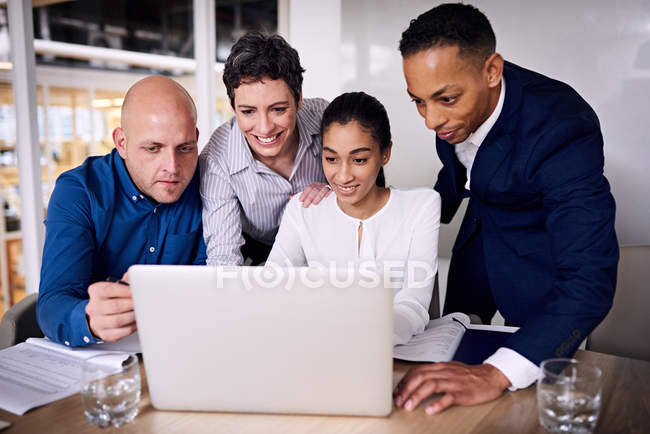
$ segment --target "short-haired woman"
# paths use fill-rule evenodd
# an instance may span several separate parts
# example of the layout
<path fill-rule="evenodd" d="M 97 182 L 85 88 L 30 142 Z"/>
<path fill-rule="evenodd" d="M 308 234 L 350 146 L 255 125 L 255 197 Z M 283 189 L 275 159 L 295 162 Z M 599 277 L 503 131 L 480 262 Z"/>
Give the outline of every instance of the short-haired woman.
<path fill-rule="evenodd" d="M 298 54 L 282 37 L 253 32 L 245 35 L 235 43 L 224 67 L 223 79 L 235 116 L 217 129 L 200 155 L 201 183 L 201 195 L 203 203 L 203 231 L 207 247 L 208 265 L 228 265 L 257 264 L 265 261 L 276 235 L 284 209 L 291 196 L 306 189 L 310 192 L 304 203 L 317 203 L 331 191 L 326 186 L 321 164 L 321 150 L 320 121 L 328 101 L 321 99 L 302 99 L 303 70 Z"/>

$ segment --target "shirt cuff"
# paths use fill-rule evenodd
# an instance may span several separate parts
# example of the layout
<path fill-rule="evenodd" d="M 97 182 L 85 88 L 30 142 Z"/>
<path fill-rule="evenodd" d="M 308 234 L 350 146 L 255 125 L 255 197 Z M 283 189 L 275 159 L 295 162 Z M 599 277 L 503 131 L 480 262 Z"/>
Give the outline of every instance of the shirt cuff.
<path fill-rule="evenodd" d="M 73 309 L 70 316 L 70 327 L 68 330 L 69 334 L 63 343 L 67 346 L 82 346 L 102 342 L 93 336 L 89 328 L 86 316 L 85 309 L 89 301 L 90 300 L 83 300 L 76 305 Z"/>
<path fill-rule="evenodd" d="M 507 377 L 511 384 L 508 388 L 511 392 L 520 389 L 527 388 L 537 380 L 539 373 L 539 367 L 517 352 L 509 348 L 501 347 L 492 355 L 483 362 L 492 365 L 498 369 Z"/>
<path fill-rule="evenodd" d="M 393 320 L 394 326 L 393 345 L 404 344 L 408 343 L 412 336 L 423 331 L 424 327 L 419 327 L 417 323 L 418 319 L 411 309 L 400 304 L 395 304 L 393 310 Z"/>

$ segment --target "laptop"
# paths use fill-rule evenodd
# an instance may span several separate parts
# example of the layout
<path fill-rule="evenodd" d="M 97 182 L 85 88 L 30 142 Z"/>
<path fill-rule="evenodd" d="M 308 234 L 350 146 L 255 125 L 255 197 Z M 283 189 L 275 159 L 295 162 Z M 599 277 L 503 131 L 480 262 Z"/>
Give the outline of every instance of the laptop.
<path fill-rule="evenodd" d="M 386 274 L 363 270 L 301 268 L 134 265 L 128 270 L 143 357 L 152 404 L 156 409 L 237 412 L 386 416 L 392 411 L 393 291 Z"/>

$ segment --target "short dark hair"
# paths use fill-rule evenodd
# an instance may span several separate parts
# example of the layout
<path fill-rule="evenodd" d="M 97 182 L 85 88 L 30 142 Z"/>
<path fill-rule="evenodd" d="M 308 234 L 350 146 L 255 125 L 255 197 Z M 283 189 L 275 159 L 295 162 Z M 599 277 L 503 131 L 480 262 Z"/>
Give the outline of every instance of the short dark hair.
<path fill-rule="evenodd" d="M 459 3 L 447 3 L 438 6 L 422 14 L 410 22 L 409 26 L 402 34 L 399 47 L 402 57 L 406 57 L 424 50 L 439 46 L 458 45 L 460 55 L 464 57 L 474 57 L 483 61 L 496 51 L 496 38 L 488 18 L 480 11 L 472 5 Z"/>
<path fill-rule="evenodd" d="M 358 122 L 362 127 L 370 133 L 373 139 L 379 146 L 381 154 L 391 145 L 391 135 L 389 119 L 386 111 L 383 105 L 374 97 L 363 92 L 348 92 L 340 95 L 333 100 L 324 111 L 321 123 L 321 137 L 332 124 L 336 123 L 344 125 L 354 121 Z M 376 184 L 381 187 L 385 187 L 385 178 L 382 166 L 377 177 Z"/>
<path fill-rule="evenodd" d="M 243 83 L 247 83 L 261 81 L 265 76 L 273 80 L 280 79 L 284 80 L 289 87 L 297 104 L 300 98 L 303 79 L 302 74 L 305 70 L 301 67 L 298 53 L 280 35 L 265 35 L 259 32 L 249 32 L 240 38 L 233 46 L 224 66 L 223 79 L 232 107 L 235 107 L 234 91 Z"/>

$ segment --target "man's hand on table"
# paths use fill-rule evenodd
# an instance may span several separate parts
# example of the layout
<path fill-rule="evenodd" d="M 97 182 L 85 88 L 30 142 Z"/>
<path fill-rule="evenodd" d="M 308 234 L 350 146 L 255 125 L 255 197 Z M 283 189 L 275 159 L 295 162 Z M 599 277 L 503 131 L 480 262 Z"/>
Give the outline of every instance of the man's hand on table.
<path fill-rule="evenodd" d="M 453 405 L 475 405 L 491 401 L 499 397 L 511 383 L 500 370 L 489 364 L 474 365 L 470 366 L 459 362 L 441 362 L 411 368 L 396 387 L 393 393 L 396 406 L 409 410 L 413 410 L 424 400 L 432 394 L 444 394 L 440 398 L 425 408 L 425 412 L 429 414 L 436 414 Z"/>
<path fill-rule="evenodd" d="M 90 300 L 85 309 L 88 323 L 91 333 L 96 337 L 105 341 L 116 341 L 131 334 L 137 329 L 130 288 L 127 284 L 115 282 L 101 281 L 90 285 L 88 289 Z M 125 272 L 120 281 L 128 283 L 128 276 Z"/>
<path fill-rule="evenodd" d="M 332 191 L 328 184 L 320 182 L 315 182 L 309 186 L 305 188 L 305 189 L 300 196 L 299 199 L 302 203 L 302 207 L 308 207 L 312 204 L 317 205 L 323 199 L 329 195 Z"/>

